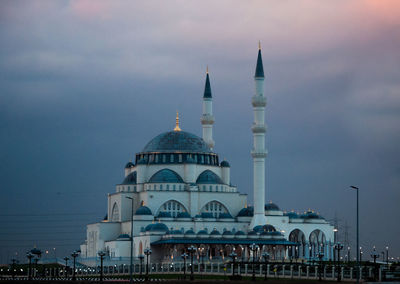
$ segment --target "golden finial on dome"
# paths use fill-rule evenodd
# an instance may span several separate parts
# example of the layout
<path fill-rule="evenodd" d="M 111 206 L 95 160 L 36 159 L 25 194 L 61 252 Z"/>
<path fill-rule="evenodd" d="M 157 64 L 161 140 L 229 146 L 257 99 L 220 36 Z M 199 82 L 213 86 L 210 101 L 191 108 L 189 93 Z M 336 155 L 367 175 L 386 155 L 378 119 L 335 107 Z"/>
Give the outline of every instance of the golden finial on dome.
<path fill-rule="evenodd" d="M 244 208 L 247 208 L 247 201 L 246 199 Z"/>
<path fill-rule="evenodd" d="M 259 50 L 261 50 L 261 42 L 259 40 L 258 45 Z"/>
<path fill-rule="evenodd" d="M 174 131 L 181 131 L 180 127 L 179 126 L 179 114 L 177 110 L 176 117 L 176 127 L 175 125 Z"/>
<path fill-rule="evenodd" d="M 206 67 L 206 74 L 208 74 L 209 73 L 208 68 L 208 64 Z"/>

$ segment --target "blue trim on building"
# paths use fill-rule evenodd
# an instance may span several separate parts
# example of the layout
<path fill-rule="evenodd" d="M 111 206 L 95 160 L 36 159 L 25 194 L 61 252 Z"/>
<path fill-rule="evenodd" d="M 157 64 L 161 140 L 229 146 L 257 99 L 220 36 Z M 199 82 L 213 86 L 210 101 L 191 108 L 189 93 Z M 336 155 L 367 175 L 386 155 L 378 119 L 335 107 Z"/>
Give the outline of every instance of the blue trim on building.
<path fill-rule="evenodd" d="M 215 239 L 193 238 L 172 238 L 170 239 L 165 239 L 156 241 L 151 243 L 151 245 L 174 244 L 234 244 L 239 245 L 241 244 L 246 245 L 250 245 L 254 243 L 260 245 L 285 245 L 296 246 L 299 244 L 285 240 L 278 240 L 256 239 L 225 239 L 227 238 L 221 239 Z"/>

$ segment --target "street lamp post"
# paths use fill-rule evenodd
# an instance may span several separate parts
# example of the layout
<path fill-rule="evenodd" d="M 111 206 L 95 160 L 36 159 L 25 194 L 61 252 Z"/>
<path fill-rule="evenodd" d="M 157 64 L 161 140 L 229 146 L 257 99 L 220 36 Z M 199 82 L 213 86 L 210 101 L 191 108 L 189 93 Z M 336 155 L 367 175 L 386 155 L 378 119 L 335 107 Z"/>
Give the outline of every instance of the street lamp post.
<path fill-rule="evenodd" d="M 388 255 L 389 251 L 389 247 L 387 245 L 386 248 L 386 258 L 387 268 L 389 268 L 389 256 Z"/>
<path fill-rule="evenodd" d="M 147 248 L 144 250 L 144 254 L 146 255 L 146 281 L 148 281 L 149 277 L 149 258 L 152 252 L 153 251 L 149 248 Z"/>
<path fill-rule="evenodd" d="M 125 196 L 126 198 L 131 200 L 131 227 L 130 244 L 130 284 L 134 283 L 133 282 L 133 225 L 134 207 L 134 199 L 131 197 Z"/>
<path fill-rule="evenodd" d="M 80 254 L 76 251 L 74 251 L 71 255 L 73 258 L 73 274 L 72 281 L 75 281 L 76 279 L 76 257 L 80 256 L 78 255 Z"/>
<path fill-rule="evenodd" d="M 234 278 L 235 274 L 235 264 L 237 256 L 237 255 L 234 251 L 228 256 L 232 258 L 233 265 L 232 272 L 232 278 Z"/>
<path fill-rule="evenodd" d="M 186 259 L 188 256 L 188 254 L 186 253 L 184 253 L 180 256 L 183 258 L 184 262 L 184 279 L 186 279 Z"/>
<path fill-rule="evenodd" d="M 339 242 L 334 246 L 335 250 L 337 250 L 337 280 L 339 283 L 341 280 L 341 274 L 340 257 L 340 250 L 344 249 L 343 248 L 343 245 Z"/>
<path fill-rule="evenodd" d="M 357 250 L 360 248 L 359 243 L 359 188 L 355 186 L 351 186 L 349 187 L 356 190 L 356 246 L 357 252 L 356 250 L 357 260 L 357 264 L 356 283 L 358 284 L 360 280 L 360 272 L 360 251 Z"/>
<path fill-rule="evenodd" d="M 374 246 L 372 253 L 371 251 L 371 258 L 373 258 L 374 262 L 374 280 L 376 280 L 377 276 L 376 278 L 377 270 L 376 259 L 379 258 L 379 254 L 380 253 L 376 252 L 376 250 Z"/>
<path fill-rule="evenodd" d="M 32 269 L 32 258 L 35 256 L 30 252 L 28 252 L 27 255 L 27 257 L 29 261 L 29 265 L 28 278 L 30 280 L 32 279 L 32 275 L 31 277 L 32 273 L 31 271 Z"/>
<path fill-rule="evenodd" d="M 347 258 L 349 264 L 350 262 L 350 257 L 351 259 L 350 252 L 350 246 L 348 246 L 347 251 Z"/>
<path fill-rule="evenodd" d="M 188 250 L 189 253 L 191 258 L 191 273 L 190 280 L 192 281 L 194 280 L 193 269 L 193 258 L 196 251 L 196 247 L 194 247 L 193 245 L 189 247 Z"/>
<path fill-rule="evenodd" d="M 324 254 L 321 250 L 317 255 L 317 256 L 319 259 L 319 281 L 322 281 L 322 272 L 323 268 L 322 264 L 322 260 L 324 256 Z"/>
<path fill-rule="evenodd" d="M 102 251 L 101 250 L 98 254 L 100 258 L 100 282 L 103 282 L 103 261 L 106 254 L 106 253 Z"/>
<path fill-rule="evenodd" d="M 254 243 L 251 246 L 250 244 L 250 248 L 253 253 L 252 271 L 252 281 L 256 281 L 255 272 L 255 265 L 256 253 L 259 247 L 259 246 Z"/>
<path fill-rule="evenodd" d="M 268 268 L 268 264 L 269 256 L 270 256 L 268 252 L 264 252 L 262 255 L 262 256 L 264 259 L 265 265 L 264 280 L 267 281 Z"/>
<path fill-rule="evenodd" d="M 68 276 L 68 263 L 69 257 L 65 257 L 63 258 L 65 261 L 65 278 L 69 277 Z"/>
<path fill-rule="evenodd" d="M 140 255 L 138 256 L 140 263 L 140 274 L 139 272 L 140 278 L 142 277 L 143 265 L 144 259 L 144 255 Z"/>

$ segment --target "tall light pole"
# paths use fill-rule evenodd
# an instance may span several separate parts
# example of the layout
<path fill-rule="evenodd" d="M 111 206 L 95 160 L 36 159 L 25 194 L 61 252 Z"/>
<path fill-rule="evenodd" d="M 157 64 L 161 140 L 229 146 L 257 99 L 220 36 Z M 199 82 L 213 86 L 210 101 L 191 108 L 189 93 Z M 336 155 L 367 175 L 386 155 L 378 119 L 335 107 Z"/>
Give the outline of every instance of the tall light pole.
<path fill-rule="evenodd" d="M 357 264 L 356 283 L 358 284 L 360 279 L 360 272 L 360 253 L 359 248 L 360 250 L 359 243 L 359 188 L 355 186 L 351 186 L 349 187 L 356 190 L 356 246 L 357 252 L 356 250 L 357 260 Z"/>
<path fill-rule="evenodd" d="M 193 269 L 193 257 L 196 252 L 197 248 L 192 245 L 188 248 L 189 255 L 190 253 L 191 261 L 191 271 L 190 280 L 192 281 L 194 280 Z"/>
<path fill-rule="evenodd" d="M 263 259 L 264 257 L 265 265 L 265 269 L 264 280 L 267 281 L 268 267 L 269 254 L 268 252 L 264 252 L 262 255 Z"/>
<path fill-rule="evenodd" d="M 184 278 L 186 281 L 186 259 L 188 256 L 188 254 L 184 252 L 181 256 L 183 258 L 184 262 Z"/>
<path fill-rule="evenodd" d="M 229 255 L 232 259 L 233 264 L 232 271 L 232 279 L 234 279 L 235 273 L 235 264 L 237 256 L 237 255 L 234 251 Z"/>
<path fill-rule="evenodd" d="M 126 198 L 131 200 L 131 227 L 130 244 L 130 284 L 134 283 L 133 282 L 133 227 L 134 205 L 134 199 L 131 197 L 125 196 Z"/>
<path fill-rule="evenodd" d="M 389 256 L 388 255 L 389 251 L 389 247 L 387 245 L 386 248 L 386 259 L 388 269 L 389 267 Z"/>
<path fill-rule="evenodd" d="M 140 261 L 140 272 L 139 274 L 141 279 L 142 277 L 143 265 L 144 259 L 144 255 L 140 254 L 142 255 L 139 255 L 138 257 Z"/>
<path fill-rule="evenodd" d="M 97 254 L 100 256 L 100 261 L 101 265 L 100 270 L 100 282 L 103 282 L 103 260 L 106 254 L 105 252 L 101 251 Z"/>
<path fill-rule="evenodd" d="M 65 278 L 69 277 L 68 276 L 68 263 L 69 257 L 64 257 L 65 263 Z"/>
<path fill-rule="evenodd" d="M 259 247 L 259 246 L 254 243 L 251 246 L 250 244 L 250 248 L 253 253 L 253 257 L 252 270 L 252 281 L 256 281 L 255 272 L 255 265 L 256 253 Z"/>
<path fill-rule="evenodd" d="M 27 255 L 27 257 L 29 261 L 29 265 L 28 278 L 30 281 L 32 278 L 32 270 L 31 272 L 32 268 L 32 258 L 35 256 L 30 252 L 28 252 Z"/>
<path fill-rule="evenodd" d="M 76 257 L 80 256 L 78 255 L 80 254 L 76 251 L 74 251 L 71 255 L 73 258 L 73 274 L 72 281 L 75 281 L 76 279 Z"/>
<path fill-rule="evenodd" d="M 146 278 L 145 278 L 147 282 L 149 279 L 149 256 L 151 255 L 152 251 L 150 248 L 146 248 L 144 251 L 144 253 L 146 256 Z"/>

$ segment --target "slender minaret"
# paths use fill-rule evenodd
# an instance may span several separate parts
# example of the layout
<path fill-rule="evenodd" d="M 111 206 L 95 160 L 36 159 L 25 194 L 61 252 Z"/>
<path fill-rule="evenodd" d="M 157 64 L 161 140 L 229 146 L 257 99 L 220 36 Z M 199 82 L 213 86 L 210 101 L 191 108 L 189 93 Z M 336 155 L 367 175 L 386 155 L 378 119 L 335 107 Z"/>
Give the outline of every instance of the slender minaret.
<path fill-rule="evenodd" d="M 252 102 L 254 113 L 254 122 L 252 128 L 254 144 L 251 152 L 253 159 L 253 183 L 254 205 L 254 214 L 250 226 L 251 229 L 258 225 L 262 225 L 266 224 L 265 209 L 264 211 L 265 201 L 265 160 L 267 153 L 265 146 L 265 135 L 266 131 L 265 116 L 266 99 L 264 95 L 264 74 L 261 53 L 261 47 L 259 42 L 259 48 L 256 69 L 254 78 L 255 80 L 255 94 L 252 98 Z"/>
<path fill-rule="evenodd" d="M 203 114 L 201 120 L 203 132 L 202 137 L 203 139 L 212 150 L 214 147 L 214 141 L 212 135 L 214 121 L 214 117 L 212 111 L 212 97 L 209 77 L 208 66 L 207 67 L 206 76 L 206 80 L 203 98 Z"/>

